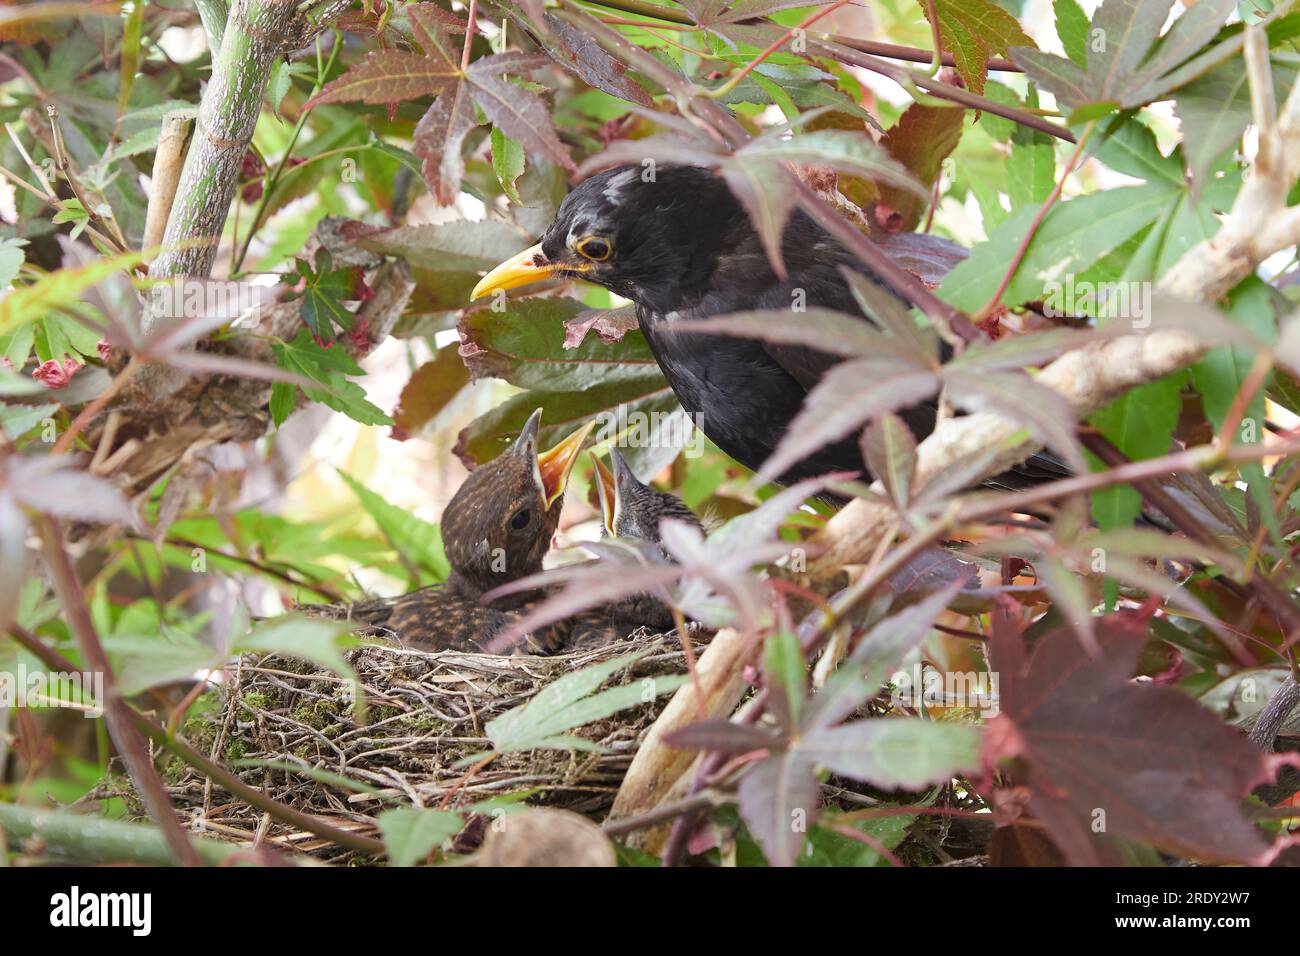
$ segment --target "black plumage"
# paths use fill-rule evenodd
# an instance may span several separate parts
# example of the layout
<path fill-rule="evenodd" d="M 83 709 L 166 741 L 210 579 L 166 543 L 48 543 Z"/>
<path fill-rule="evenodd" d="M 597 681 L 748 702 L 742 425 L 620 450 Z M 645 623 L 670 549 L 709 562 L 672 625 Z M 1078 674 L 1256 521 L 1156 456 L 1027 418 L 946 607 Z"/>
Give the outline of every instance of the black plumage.
<path fill-rule="evenodd" d="M 880 280 L 811 218 L 796 209 L 784 230 L 782 249 L 786 278 L 775 273 L 748 215 L 722 179 L 704 168 L 659 165 L 650 181 L 641 166 L 617 167 L 587 179 L 566 197 L 540 243 L 489 273 L 473 292 L 476 296 L 553 275 L 582 277 L 635 302 L 639 326 L 682 406 L 717 447 L 748 468 L 757 469 L 771 456 L 808 393 L 842 357 L 810 348 L 729 336 L 671 334 L 674 325 L 730 313 L 764 309 L 791 309 L 791 322 L 800 320 L 795 305 L 833 309 L 854 316 L 863 316 L 841 271 L 850 268 L 880 286 Z M 839 471 L 867 471 L 856 436 L 849 436 L 802 459 L 780 477 L 783 482 Z M 932 431 L 937 413 L 933 402 L 902 409 L 901 415 L 918 438 Z M 1024 471 L 1059 475 L 1063 469 L 1051 456 L 1043 456 Z"/>

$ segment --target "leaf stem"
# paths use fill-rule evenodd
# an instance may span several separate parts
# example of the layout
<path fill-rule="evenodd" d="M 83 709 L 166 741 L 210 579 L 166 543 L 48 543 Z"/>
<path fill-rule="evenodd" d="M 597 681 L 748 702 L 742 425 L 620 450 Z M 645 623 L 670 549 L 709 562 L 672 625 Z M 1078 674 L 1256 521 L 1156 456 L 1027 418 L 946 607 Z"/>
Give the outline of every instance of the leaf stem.
<path fill-rule="evenodd" d="M 704 95 L 717 99 L 729 94 L 759 65 L 783 46 L 794 36 L 801 31 L 805 30 L 814 23 L 850 2 L 850 0 L 835 0 L 835 2 L 819 10 L 815 10 L 796 26 L 786 30 L 784 34 L 769 45 L 724 83 Z"/>
<path fill-rule="evenodd" d="M 935 0 L 925 0 L 925 7 L 926 17 L 930 26 L 933 51 L 933 55 L 929 67 L 930 75 L 937 75 L 943 63 L 943 55 L 939 22 Z"/>
<path fill-rule="evenodd" d="M 863 53 L 912 62 L 930 64 L 935 58 L 934 51 L 903 45 L 833 34 L 828 36 L 829 40 Z M 688 13 L 643 0 L 582 0 L 592 5 L 620 11 L 683 26 L 689 29 L 700 29 Z M 986 61 L 987 69 L 997 72 L 1024 72 L 1019 66 L 1009 59 L 992 57 Z M 941 63 L 945 66 L 955 66 L 955 61 L 951 53 L 941 53 Z M 622 25 L 640 25 L 633 21 Z"/>
<path fill-rule="evenodd" d="M 478 4 L 478 0 L 469 0 L 465 37 L 460 66 L 462 71 L 467 70 L 470 64 L 472 43 L 476 30 L 476 24 Z"/>
<path fill-rule="evenodd" d="M 972 317 L 977 324 L 987 318 L 997 307 L 1019 268 L 1038 229 L 1047 214 L 1059 198 L 1065 183 L 1082 155 L 1091 134 L 1096 124 L 1095 120 L 1089 122 L 1047 199 L 1042 204 L 1031 222 L 1025 235 L 1021 240 L 996 290 L 988 301 Z"/>
<path fill-rule="evenodd" d="M 874 56 L 860 52 L 854 45 L 828 38 L 822 41 L 810 41 L 810 48 L 814 46 L 824 55 L 853 66 L 861 67 L 883 75 L 906 87 L 910 84 L 942 99 L 973 109 L 994 114 L 1060 139 L 1074 143 L 1075 137 L 1069 130 L 1050 122 L 1033 112 L 1001 103 L 922 73 L 903 68 Z"/>

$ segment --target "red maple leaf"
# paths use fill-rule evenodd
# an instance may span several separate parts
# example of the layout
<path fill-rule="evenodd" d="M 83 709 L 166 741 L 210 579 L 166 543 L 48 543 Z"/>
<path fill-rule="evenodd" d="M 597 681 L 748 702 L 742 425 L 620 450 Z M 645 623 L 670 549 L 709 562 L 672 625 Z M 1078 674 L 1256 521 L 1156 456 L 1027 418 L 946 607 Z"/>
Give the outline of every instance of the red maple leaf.
<path fill-rule="evenodd" d="M 1058 629 L 1037 640 L 1026 659 L 1024 640 L 1010 615 L 998 613 L 989 643 L 990 668 L 998 676 L 1001 712 L 992 722 L 982 750 L 986 765 L 1002 763 L 1013 783 L 1027 788 L 1029 809 L 1073 866 L 1118 862 L 1114 838 L 1134 840 L 1170 853 L 1206 861 L 1262 863 L 1271 858 L 1271 843 L 1243 815 L 1241 801 L 1257 783 L 1271 778 L 1274 763 L 1239 731 L 1174 687 L 1132 681 L 1151 615 L 1147 609 L 1110 614 L 1096 623 L 1100 655 L 1092 658 L 1069 628 Z"/>

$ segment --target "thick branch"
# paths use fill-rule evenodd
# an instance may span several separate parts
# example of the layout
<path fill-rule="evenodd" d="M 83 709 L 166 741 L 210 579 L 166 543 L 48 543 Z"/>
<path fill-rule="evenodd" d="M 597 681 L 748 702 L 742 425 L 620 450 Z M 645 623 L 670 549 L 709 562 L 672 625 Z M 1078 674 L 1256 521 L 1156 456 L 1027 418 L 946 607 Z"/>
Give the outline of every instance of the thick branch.
<path fill-rule="evenodd" d="M 210 51 L 214 60 L 220 50 L 223 36 L 229 13 L 229 5 L 226 0 L 195 0 L 195 5 L 198 10 L 208 41 Z"/>
<path fill-rule="evenodd" d="M 55 851 L 58 856 L 73 860 L 79 865 L 104 864 L 130 864 L 150 866 L 165 866 L 173 863 L 166 840 L 155 827 L 63 811 L 47 810 L 0 802 L 0 826 L 12 847 L 20 847 L 24 841 L 34 838 Z M 244 851 L 232 844 L 213 840 L 194 839 L 193 843 L 202 862 L 208 865 L 221 865 Z"/>
<path fill-rule="evenodd" d="M 181 275 L 201 277 L 210 274 L 224 224 L 236 189 L 238 175 L 260 113 L 272 62 L 281 49 L 297 15 L 297 0 L 235 0 L 213 66 L 213 73 L 200 105 L 196 127 L 164 238 L 164 250 L 150 268 L 152 278 Z"/>
<path fill-rule="evenodd" d="M 1290 676 L 1279 688 L 1259 715 L 1255 724 L 1250 733 L 1250 739 L 1267 752 L 1272 752 L 1280 729 L 1290 714 L 1300 703 L 1300 685 L 1294 676 Z"/>

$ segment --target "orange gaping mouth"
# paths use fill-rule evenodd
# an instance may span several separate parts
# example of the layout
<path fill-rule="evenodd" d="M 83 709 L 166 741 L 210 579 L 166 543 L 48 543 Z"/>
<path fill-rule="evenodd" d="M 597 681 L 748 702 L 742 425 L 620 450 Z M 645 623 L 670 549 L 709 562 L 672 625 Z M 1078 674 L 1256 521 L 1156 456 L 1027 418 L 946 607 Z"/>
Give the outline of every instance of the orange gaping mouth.
<path fill-rule="evenodd" d="M 618 498 L 614 475 L 606 465 L 593 453 L 591 457 L 593 463 L 596 493 L 600 503 L 604 525 L 609 536 L 616 537 Z"/>
<path fill-rule="evenodd" d="M 563 493 L 573 466 L 586 439 L 595 425 L 595 421 L 590 421 L 550 449 L 537 455 L 538 476 L 542 486 L 545 503 L 548 510 Z"/>

